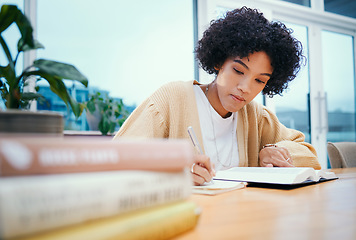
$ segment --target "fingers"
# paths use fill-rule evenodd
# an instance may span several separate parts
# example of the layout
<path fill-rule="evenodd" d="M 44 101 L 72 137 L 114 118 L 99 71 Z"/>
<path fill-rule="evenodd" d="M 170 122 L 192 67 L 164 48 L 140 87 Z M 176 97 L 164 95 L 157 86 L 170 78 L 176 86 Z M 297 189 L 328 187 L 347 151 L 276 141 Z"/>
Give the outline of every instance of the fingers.
<path fill-rule="evenodd" d="M 274 167 L 295 167 L 290 163 L 288 163 L 290 162 L 285 160 L 287 159 L 275 159 L 272 164 L 273 164 Z"/>
<path fill-rule="evenodd" d="M 202 185 L 206 182 L 210 182 L 208 181 L 202 177 L 194 173 L 192 174 L 193 180 L 194 185 Z"/>
<path fill-rule="evenodd" d="M 207 170 L 210 174 L 215 176 L 215 172 L 213 164 L 211 162 L 209 157 L 205 155 L 200 154 L 195 156 L 195 160 L 194 158 L 196 164 L 207 169 Z"/>
<path fill-rule="evenodd" d="M 192 165 L 191 170 L 194 184 L 196 185 L 200 185 L 205 183 L 206 182 L 210 182 L 215 174 L 214 166 L 213 165 L 210 161 L 209 157 L 205 155 L 196 155 L 195 158 L 195 163 Z"/>
<path fill-rule="evenodd" d="M 205 167 L 198 164 L 195 164 L 192 168 L 193 178 L 194 182 L 196 182 L 200 184 L 203 184 L 205 182 L 209 182 L 211 181 L 213 176 Z"/>
<path fill-rule="evenodd" d="M 290 164 L 294 163 L 292 161 L 292 160 L 291 156 L 289 152 L 286 148 L 282 147 L 276 147 L 279 148 L 280 153 L 282 154 L 284 159 L 280 159 L 285 161 Z"/>
<path fill-rule="evenodd" d="M 277 150 L 280 155 L 277 155 L 280 157 L 275 157 L 273 162 L 272 163 L 274 166 L 279 167 L 293 167 L 292 162 L 291 156 L 289 152 L 286 148 L 282 147 L 277 147 L 276 152 Z"/>
<path fill-rule="evenodd" d="M 259 155 L 260 159 L 260 166 L 265 167 L 271 166 L 271 165 L 275 167 L 294 167 L 293 162 L 291 156 L 289 152 L 286 148 L 282 147 L 268 147 L 261 150 Z"/>

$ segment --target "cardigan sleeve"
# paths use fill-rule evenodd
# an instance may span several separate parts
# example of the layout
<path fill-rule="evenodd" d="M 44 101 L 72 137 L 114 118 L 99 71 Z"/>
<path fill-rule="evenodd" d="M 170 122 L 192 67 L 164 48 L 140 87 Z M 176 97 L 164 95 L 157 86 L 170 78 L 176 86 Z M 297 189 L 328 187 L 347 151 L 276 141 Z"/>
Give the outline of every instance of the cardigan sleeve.
<path fill-rule="evenodd" d="M 164 118 L 161 112 L 158 110 L 157 105 L 152 99 L 152 97 L 150 97 L 147 99 L 136 108 L 124 123 L 117 133 L 114 138 L 115 139 L 123 137 L 134 138 L 165 138 L 167 134 Z"/>
<path fill-rule="evenodd" d="M 189 138 L 187 131 L 188 126 L 200 127 L 197 108 L 195 102 L 195 97 L 193 87 L 194 82 L 192 81 L 185 82 L 181 81 L 170 82 L 162 86 L 158 89 L 134 110 L 115 136 L 114 139 L 119 137 L 142 138 Z"/>
<path fill-rule="evenodd" d="M 277 146 L 284 147 L 290 152 L 293 162 L 294 166 L 299 167 L 312 167 L 316 169 L 320 169 L 321 167 L 318 161 L 316 151 L 313 146 L 305 141 L 305 137 L 303 133 L 299 131 L 285 127 L 282 123 L 280 123 L 276 115 L 266 108 L 267 107 L 262 106 L 262 115 L 259 122 L 261 136 L 260 137 L 261 140 L 260 149 L 266 144 L 276 144 Z"/>

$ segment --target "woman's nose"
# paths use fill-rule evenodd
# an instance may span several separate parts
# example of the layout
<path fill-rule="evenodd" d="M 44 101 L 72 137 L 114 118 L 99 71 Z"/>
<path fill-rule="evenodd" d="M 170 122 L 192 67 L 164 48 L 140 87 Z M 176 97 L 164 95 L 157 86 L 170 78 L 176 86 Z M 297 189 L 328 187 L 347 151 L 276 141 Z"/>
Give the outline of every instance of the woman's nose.
<path fill-rule="evenodd" d="M 237 86 L 237 88 L 243 92 L 244 93 L 249 93 L 251 88 L 251 81 L 252 81 L 249 77 L 245 77 L 241 79 Z"/>

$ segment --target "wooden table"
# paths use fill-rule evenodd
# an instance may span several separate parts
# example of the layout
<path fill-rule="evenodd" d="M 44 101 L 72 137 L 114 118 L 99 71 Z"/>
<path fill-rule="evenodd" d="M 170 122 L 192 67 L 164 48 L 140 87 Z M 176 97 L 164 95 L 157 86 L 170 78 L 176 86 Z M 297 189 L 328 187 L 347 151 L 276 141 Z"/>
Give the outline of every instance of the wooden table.
<path fill-rule="evenodd" d="M 214 196 L 194 195 L 190 199 L 202 207 L 202 213 L 197 227 L 193 230 L 177 237 L 178 240 L 191 239 L 214 239 L 218 240 L 233 239 L 271 239 L 275 240 L 294 239 L 302 240 L 309 239 L 334 239 L 341 240 L 356 239 L 356 168 L 332 169 L 340 179 L 307 186 L 291 190 L 256 188 L 250 187 Z"/>

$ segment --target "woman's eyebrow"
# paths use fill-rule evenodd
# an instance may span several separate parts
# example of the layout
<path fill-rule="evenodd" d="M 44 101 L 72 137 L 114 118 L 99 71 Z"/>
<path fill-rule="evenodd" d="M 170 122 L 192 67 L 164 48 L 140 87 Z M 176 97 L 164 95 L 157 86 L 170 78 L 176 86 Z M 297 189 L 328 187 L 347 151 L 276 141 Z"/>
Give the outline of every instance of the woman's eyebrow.
<path fill-rule="evenodd" d="M 234 59 L 233 61 L 239 63 L 247 69 L 249 69 L 249 68 L 245 63 L 238 59 Z"/>
<path fill-rule="evenodd" d="M 249 68 L 245 63 L 238 59 L 234 59 L 233 61 L 239 63 L 240 64 L 248 70 Z M 270 77 L 273 75 L 269 73 L 262 73 L 259 75 L 265 75 Z"/>

